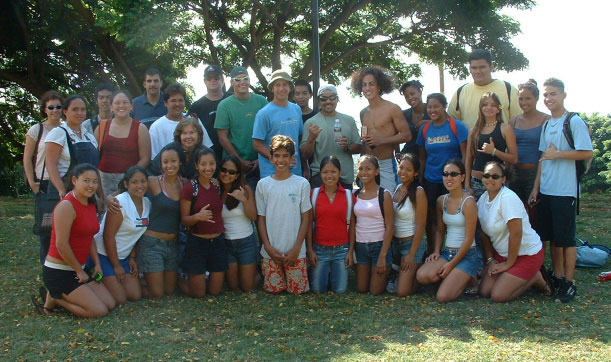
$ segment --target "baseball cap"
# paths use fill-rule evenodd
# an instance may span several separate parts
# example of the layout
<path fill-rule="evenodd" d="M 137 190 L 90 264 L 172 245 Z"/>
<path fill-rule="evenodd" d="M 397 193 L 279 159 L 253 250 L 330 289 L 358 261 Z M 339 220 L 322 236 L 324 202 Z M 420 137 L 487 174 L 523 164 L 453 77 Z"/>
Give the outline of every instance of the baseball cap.
<path fill-rule="evenodd" d="M 230 77 L 233 78 L 239 75 L 248 75 L 247 69 L 246 68 L 241 66 L 236 66 L 238 67 L 234 67 L 230 73 Z"/>
<path fill-rule="evenodd" d="M 219 65 L 215 65 L 213 64 L 207 66 L 204 71 L 204 76 L 207 76 L 211 74 L 223 75 L 223 73 L 222 69 Z"/>
<path fill-rule="evenodd" d="M 277 80 L 282 79 L 288 81 L 294 88 L 294 84 L 292 79 L 290 75 L 286 71 L 279 69 L 275 70 L 272 74 L 271 79 L 268 85 L 268 89 L 272 90 L 273 83 Z"/>
<path fill-rule="evenodd" d="M 320 96 L 324 93 L 332 93 L 336 95 L 338 94 L 337 89 L 335 86 L 331 85 L 327 85 L 320 88 L 319 87 L 318 94 L 316 95 Z"/>

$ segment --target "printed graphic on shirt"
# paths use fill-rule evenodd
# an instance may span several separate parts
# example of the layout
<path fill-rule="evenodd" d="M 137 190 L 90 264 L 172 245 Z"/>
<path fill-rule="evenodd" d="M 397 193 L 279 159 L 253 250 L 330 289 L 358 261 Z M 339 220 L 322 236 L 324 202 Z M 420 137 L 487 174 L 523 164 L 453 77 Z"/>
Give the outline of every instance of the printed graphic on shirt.
<path fill-rule="evenodd" d="M 429 145 L 432 144 L 438 144 L 451 143 L 451 139 L 450 139 L 449 135 L 441 135 L 443 136 L 431 137 L 427 137 L 427 142 Z"/>

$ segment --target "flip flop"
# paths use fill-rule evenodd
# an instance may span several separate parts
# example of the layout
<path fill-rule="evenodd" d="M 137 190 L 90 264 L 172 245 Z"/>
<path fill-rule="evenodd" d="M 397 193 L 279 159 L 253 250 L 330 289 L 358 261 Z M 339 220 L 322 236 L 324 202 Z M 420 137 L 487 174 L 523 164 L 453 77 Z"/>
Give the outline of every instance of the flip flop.
<path fill-rule="evenodd" d="M 55 313 L 54 312 L 54 311 L 47 308 L 37 300 L 35 295 L 31 295 L 31 300 L 36 310 L 40 315 L 47 316 Z"/>
<path fill-rule="evenodd" d="M 39 289 L 39 294 L 43 304 L 43 306 L 45 302 L 46 304 L 47 291 L 45 287 L 43 286 L 42 285 Z"/>
<path fill-rule="evenodd" d="M 554 285 L 551 279 L 549 274 L 544 265 L 542 265 L 540 269 L 540 271 L 544 280 L 546 284 L 545 289 L 542 290 L 544 295 L 549 296 L 555 295 L 554 294 L 555 290 Z"/>

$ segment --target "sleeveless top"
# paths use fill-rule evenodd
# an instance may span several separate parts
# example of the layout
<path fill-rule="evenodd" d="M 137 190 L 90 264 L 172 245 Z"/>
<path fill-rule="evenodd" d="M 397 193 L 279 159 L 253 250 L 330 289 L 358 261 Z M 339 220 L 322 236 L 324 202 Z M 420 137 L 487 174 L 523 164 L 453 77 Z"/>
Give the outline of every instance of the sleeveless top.
<path fill-rule="evenodd" d="M 180 204 L 180 200 L 174 200 L 168 197 L 164 191 L 165 183 L 165 178 L 162 176 L 157 178 L 160 185 L 161 191 L 156 195 L 151 198 L 151 208 L 149 216 L 149 222 L 148 229 L 157 232 L 169 234 L 178 234 L 179 228 L 181 221 Z"/>
<path fill-rule="evenodd" d="M 408 237 L 414 235 L 416 225 L 414 205 L 410 201 L 409 197 L 406 197 L 404 204 L 399 208 L 399 203 L 393 202 L 393 206 L 395 213 L 394 225 L 395 227 L 394 232 L 394 236 L 400 238 Z M 395 194 L 401 186 L 399 184 L 395 190 Z M 420 185 L 418 188 L 422 188 Z"/>
<path fill-rule="evenodd" d="M 514 127 L 516 138 L 518 153 L 518 163 L 531 164 L 538 164 L 542 152 L 539 149 L 540 136 L 543 128 L 541 125 L 530 129 L 521 129 Z"/>
<path fill-rule="evenodd" d="M 104 133 L 103 142 L 100 151 L 100 157 L 99 170 L 108 173 L 124 173 L 130 167 L 136 164 L 139 160 L 138 133 L 140 122 L 132 118 L 128 137 L 122 138 L 117 138 L 109 134 L 112 123 L 112 119 L 108 121 Z"/>
<path fill-rule="evenodd" d="M 94 236 L 100 229 L 100 225 L 97 216 L 97 209 L 95 204 L 90 204 L 84 205 L 76 199 L 71 191 L 61 200 L 68 200 L 74 208 L 76 215 L 71 227 L 69 237 L 69 244 L 79 264 L 83 265 L 86 263 L 89 256 Z M 57 250 L 57 240 L 55 227 L 52 228 L 51 240 L 48 255 L 57 259 L 64 260 Z M 53 213 L 53 219 L 55 219 L 55 213 Z"/>
<path fill-rule="evenodd" d="M 384 219 L 381 212 L 378 197 L 377 196 L 369 200 L 364 200 L 358 197 L 357 197 L 353 208 L 356 219 L 356 241 L 362 243 L 370 243 L 384 241 L 385 227 Z"/>
<path fill-rule="evenodd" d="M 481 149 L 484 143 L 489 143 L 491 136 L 495 144 L 495 148 L 498 150 L 504 151 L 508 148 L 505 140 L 502 134 L 501 129 L 502 123 L 498 122 L 496 126 L 492 132 L 488 134 L 480 134 L 479 138 L 477 142 L 477 149 Z M 472 169 L 478 171 L 483 171 L 486 164 L 490 161 L 496 161 L 502 163 L 503 161 L 497 157 L 490 154 L 475 151 L 474 163 Z"/>
<path fill-rule="evenodd" d="M 460 248 L 465 240 L 466 230 L 465 223 L 466 225 L 466 220 L 462 210 L 464 204 L 467 199 L 472 198 L 472 196 L 465 197 L 461 203 L 456 214 L 449 214 L 447 211 L 447 203 L 449 194 L 445 194 L 443 201 L 443 221 L 446 226 L 445 248 Z M 471 247 L 475 247 L 475 240 L 474 240 Z"/>
<path fill-rule="evenodd" d="M 238 206 L 230 210 L 223 203 L 222 216 L 223 222 L 225 226 L 225 238 L 231 240 L 241 239 L 250 236 L 253 232 L 253 228 L 251 220 L 246 215 L 243 203 L 239 202 Z"/>

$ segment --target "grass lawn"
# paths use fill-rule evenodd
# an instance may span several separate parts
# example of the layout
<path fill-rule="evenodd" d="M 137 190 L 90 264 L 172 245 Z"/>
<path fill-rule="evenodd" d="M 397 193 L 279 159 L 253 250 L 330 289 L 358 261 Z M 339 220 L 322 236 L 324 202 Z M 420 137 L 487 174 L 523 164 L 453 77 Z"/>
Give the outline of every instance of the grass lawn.
<path fill-rule="evenodd" d="M 49 318 L 37 315 L 29 299 L 42 284 L 38 259 L 39 241 L 31 233 L 33 200 L 0 198 L 0 358 L 7 361 L 28 360 L 351 360 L 443 360 L 470 361 L 511 360 L 611 361 L 611 282 L 599 282 L 596 277 L 599 272 L 611 269 L 609 262 L 604 269 L 578 269 L 577 274 L 579 297 L 569 305 L 558 304 L 535 292 L 528 292 L 517 301 L 501 305 L 476 297 L 463 297 L 454 303 L 442 304 L 435 301 L 433 288 L 422 289 L 414 296 L 403 299 L 390 294 L 377 297 L 350 292 L 345 295 L 271 296 L 259 291 L 251 294 L 225 292 L 222 296 L 195 300 L 178 295 L 158 301 L 144 301 L 126 304 L 101 320 L 80 320 L 62 312 Z M 611 246 L 611 195 L 591 195 L 582 200 L 578 228 L 578 235 L 586 240 Z"/>

